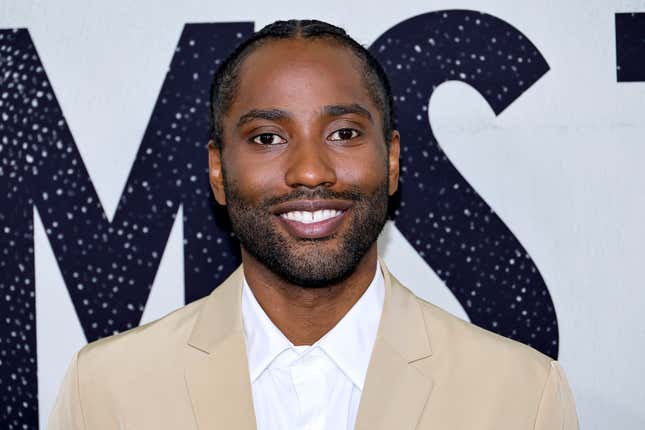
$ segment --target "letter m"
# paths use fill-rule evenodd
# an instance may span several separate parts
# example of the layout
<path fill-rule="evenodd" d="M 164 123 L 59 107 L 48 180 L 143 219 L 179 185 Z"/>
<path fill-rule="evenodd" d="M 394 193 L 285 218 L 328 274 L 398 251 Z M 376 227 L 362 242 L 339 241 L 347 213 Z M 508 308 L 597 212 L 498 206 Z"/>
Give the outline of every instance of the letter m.
<path fill-rule="evenodd" d="M 183 207 L 185 290 L 187 303 L 205 295 L 233 269 L 238 259 L 231 251 L 230 235 L 216 214 L 207 183 L 208 94 L 210 79 L 221 60 L 245 37 L 253 32 L 253 23 L 227 23 L 223 24 L 188 24 L 184 29 L 112 221 L 108 220 L 27 30 L 0 30 L 0 204 L 0 429 L 38 429 L 38 408 L 34 262 L 34 206 L 39 214 L 87 340 L 91 341 L 138 325 L 179 206 Z"/>

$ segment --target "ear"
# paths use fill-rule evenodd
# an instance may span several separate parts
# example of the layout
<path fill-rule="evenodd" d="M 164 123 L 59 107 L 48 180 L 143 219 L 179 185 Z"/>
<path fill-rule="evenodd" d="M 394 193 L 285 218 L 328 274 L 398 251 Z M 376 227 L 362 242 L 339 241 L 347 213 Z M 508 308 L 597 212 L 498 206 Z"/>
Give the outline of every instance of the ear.
<path fill-rule="evenodd" d="M 221 158 L 222 154 L 221 149 L 216 146 L 213 140 L 208 142 L 209 164 L 209 180 L 212 191 L 217 202 L 222 205 L 226 205 L 226 201 L 224 189 L 224 180 L 222 166 L 222 160 Z"/>
<path fill-rule="evenodd" d="M 389 151 L 388 155 L 389 159 L 388 184 L 388 192 L 391 197 L 398 189 L 399 176 L 399 172 L 400 140 L 400 135 L 398 131 L 394 130 L 392 136 L 392 138 L 389 144 Z"/>

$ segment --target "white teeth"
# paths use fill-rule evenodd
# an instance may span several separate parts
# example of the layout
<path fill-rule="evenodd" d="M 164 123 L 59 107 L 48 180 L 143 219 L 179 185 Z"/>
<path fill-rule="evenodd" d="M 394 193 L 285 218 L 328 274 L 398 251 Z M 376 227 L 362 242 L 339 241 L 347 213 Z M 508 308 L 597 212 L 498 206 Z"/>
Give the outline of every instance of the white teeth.
<path fill-rule="evenodd" d="M 324 221 L 328 219 L 333 218 L 341 214 L 343 212 L 338 210 L 332 209 L 327 209 L 323 210 L 319 210 L 311 212 L 309 211 L 293 211 L 281 214 L 281 217 L 306 224 L 314 223 Z"/>

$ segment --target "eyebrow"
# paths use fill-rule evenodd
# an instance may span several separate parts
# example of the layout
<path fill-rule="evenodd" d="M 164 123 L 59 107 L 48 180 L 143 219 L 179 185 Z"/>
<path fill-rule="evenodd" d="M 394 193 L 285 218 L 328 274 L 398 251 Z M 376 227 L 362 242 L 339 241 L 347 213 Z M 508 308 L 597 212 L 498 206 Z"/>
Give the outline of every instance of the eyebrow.
<path fill-rule="evenodd" d="M 289 119 L 293 116 L 290 113 L 280 109 L 275 108 L 271 109 L 252 109 L 240 116 L 235 127 L 239 128 L 248 122 L 257 119 L 262 119 L 270 121 L 277 121 L 283 119 Z M 373 123 L 373 118 L 369 110 L 360 104 L 355 103 L 353 104 L 328 105 L 323 107 L 323 114 L 327 116 L 340 116 L 350 114 L 356 114 L 364 117 Z"/>
<path fill-rule="evenodd" d="M 355 103 L 353 104 L 330 105 L 323 107 L 323 114 L 330 116 L 340 116 L 350 114 L 356 114 L 364 117 L 373 123 L 373 118 L 369 110 L 360 104 Z"/>
<path fill-rule="evenodd" d="M 255 119 L 262 119 L 272 121 L 276 121 L 282 119 L 287 119 L 292 117 L 288 112 L 278 109 L 252 109 L 241 116 L 238 120 L 236 127 L 238 128 L 242 126 L 246 123 Z"/>

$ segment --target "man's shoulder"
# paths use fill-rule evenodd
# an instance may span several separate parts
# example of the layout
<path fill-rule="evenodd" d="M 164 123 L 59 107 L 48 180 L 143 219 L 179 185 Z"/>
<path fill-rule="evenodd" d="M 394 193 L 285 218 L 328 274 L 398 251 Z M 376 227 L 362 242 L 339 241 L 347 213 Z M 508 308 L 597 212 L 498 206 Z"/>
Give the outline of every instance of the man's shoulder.
<path fill-rule="evenodd" d="M 188 359 L 219 337 L 227 336 L 230 330 L 238 329 L 234 321 L 237 317 L 238 296 L 240 292 L 242 271 L 241 266 L 212 291 L 210 295 L 195 301 L 176 310 L 159 319 L 121 333 L 113 335 L 91 343 L 82 348 L 76 359 L 81 374 L 97 376 L 118 374 L 127 379 L 129 374 L 138 380 L 145 377 L 154 378 L 161 374 L 176 373 Z"/>
<path fill-rule="evenodd" d="M 472 428 L 474 423 L 497 423 L 499 428 L 577 428 L 574 400 L 563 370 L 555 360 L 526 345 L 491 332 L 459 318 L 409 292 L 422 314 L 429 345 L 429 355 L 411 363 L 421 373 L 429 378 L 433 384 L 432 400 L 427 406 L 419 428 L 430 428 L 439 421 L 447 428 Z M 393 282 L 405 290 L 399 283 Z M 465 416 L 462 411 L 469 411 Z"/>
<path fill-rule="evenodd" d="M 163 422 L 170 428 L 183 428 L 192 418 L 190 402 L 179 394 L 185 391 L 184 373 L 186 356 L 196 349 L 186 346 L 202 308 L 209 298 L 203 298 L 180 308 L 157 320 L 130 330 L 104 338 L 86 345 L 73 358 L 62 386 L 52 420 L 59 423 L 57 428 L 69 428 L 67 422 L 71 419 L 68 414 L 72 411 L 75 420 L 80 420 L 86 423 L 83 428 L 117 428 L 124 416 L 135 428 L 142 428 L 141 423 L 148 423 L 145 428 L 152 422 Z M 166 414 L 160 411 L 173 411 Z"/>
<path fill-rule="evenodd" d="M 168 357 L 181 351 L 187 342 L 200 310 L 207 299 L 206 297 L 179 308 L 156 320 L 129 330 L 92 342 L 83 347 L 79 353 L 79 359 L 93 367 L 109 366 L 113 368 L 120 363 L 130 363 L 135 364 L 150 357 Z"/>
<path fill-rule="evenodd" d="M 435 360 L 448 363 L 452 366 L 479 372 L 486 369 L 493 373 L 498 372 L 511 376 L 515 374 L 533 374 L 537 380 L 544 380 L 550 371 L 554 360 L 529 346 L 497 334 L 464 320 L 417 296 L 411 292 L 422 311 L 431 347 Z M 403 288 L 407 288 L 399 284 Z"/>

